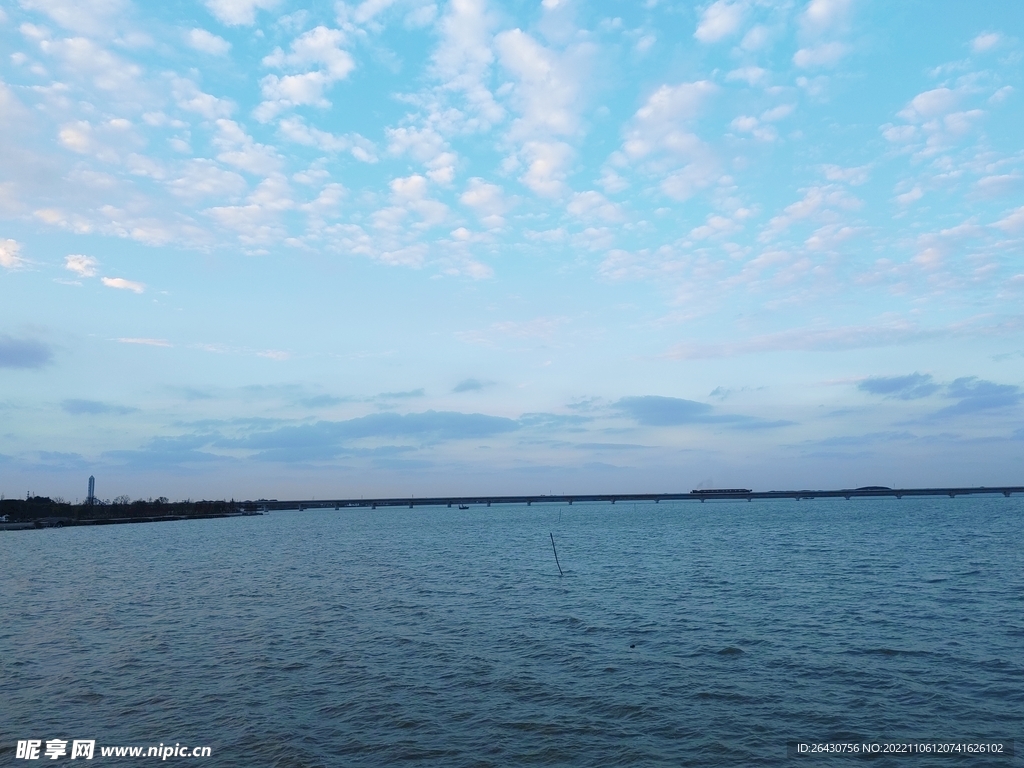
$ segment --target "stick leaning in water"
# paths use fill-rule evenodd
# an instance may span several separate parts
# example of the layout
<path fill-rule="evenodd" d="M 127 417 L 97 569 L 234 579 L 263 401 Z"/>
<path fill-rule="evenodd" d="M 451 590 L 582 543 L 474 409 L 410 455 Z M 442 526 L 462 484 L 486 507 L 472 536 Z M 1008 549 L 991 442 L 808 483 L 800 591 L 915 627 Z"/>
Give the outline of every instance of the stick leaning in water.
<path fill-rule="evenodd" d="M 555 547 L 554 539 L 553 538 L 553 534 L 549 532 L 549 537 L 550 535 L 553 550 L 556 562 L 556 566 L 558 567 L 560 577 L 564 575 L 560 566 L 557 555 L 557 551 Z"/>

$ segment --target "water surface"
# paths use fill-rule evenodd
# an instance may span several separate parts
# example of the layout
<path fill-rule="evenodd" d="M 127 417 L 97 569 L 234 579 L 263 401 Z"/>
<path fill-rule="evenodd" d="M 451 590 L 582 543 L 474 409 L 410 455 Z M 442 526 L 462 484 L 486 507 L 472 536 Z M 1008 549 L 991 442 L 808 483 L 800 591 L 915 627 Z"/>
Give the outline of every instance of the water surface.
<path fill-rule="evenodd" d="M 0 757 L 13 758 L 16 738 L 95 738 L 100 745 L 179 743 L 213 746 L 212 766 L 789 765 L 855 765 L 861 760 L 787 759 L 787 741 L 1019 738 L 1024 733 L 1024 499 L 965 498 L 554 505 L 279 512 L 260 517 L 0 533 Z M 998 760 L 913 758 L 911 765 L 1023 765 L 1019 757 Z M 548 533 L 553 533 L 565 577 L 559 577 Z M 873 766 L 907 764 L 881 758 Z"/>

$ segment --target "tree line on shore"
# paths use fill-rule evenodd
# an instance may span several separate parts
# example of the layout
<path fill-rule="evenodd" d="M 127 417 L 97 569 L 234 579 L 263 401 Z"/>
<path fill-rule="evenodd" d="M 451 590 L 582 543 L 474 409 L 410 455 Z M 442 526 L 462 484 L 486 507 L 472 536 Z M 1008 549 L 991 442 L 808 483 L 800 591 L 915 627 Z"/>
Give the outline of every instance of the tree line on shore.
<path fill-rule="evenodd" d="M 24 522 L 51 519 L 72 521 L 222 514 L 255 510 L 256 506 L 251 503 L 220 500 L 191 500 L 171 502 L 165 497 L 132 500 L 127 496 L 120 496 L 111 501 L 96 500 L 91 503 L 72 504 L 59 497 L 29 496 L 25 499 L 0 499 L 0 517 L 6 517 L 9 522 Z"/>

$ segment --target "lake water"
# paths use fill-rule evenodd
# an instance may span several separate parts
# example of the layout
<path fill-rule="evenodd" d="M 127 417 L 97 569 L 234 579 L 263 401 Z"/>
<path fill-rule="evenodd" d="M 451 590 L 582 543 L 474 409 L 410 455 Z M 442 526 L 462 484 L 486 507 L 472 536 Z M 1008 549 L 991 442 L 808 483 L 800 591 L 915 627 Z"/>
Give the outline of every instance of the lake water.
<path fill-rule="evenodd" d="M 860 758 L 788 758 L 787 742 L 936 740 L 978 742 L 1024 737 L 1024 498 L 985 498 L 555 505 L 278 512 L 259 517 L 0 533 L 0 761 L 15 765 L 16 739 L 95 739 L 98 745 L 210 745 L 209 766 L 377 766 L 860 765 Z M 1015 758 L 881 758 L 871 765 L 1022 765 L 1023 741 Z M 548 533 L 553 533 L 564 577 L 559 577 Z"/>

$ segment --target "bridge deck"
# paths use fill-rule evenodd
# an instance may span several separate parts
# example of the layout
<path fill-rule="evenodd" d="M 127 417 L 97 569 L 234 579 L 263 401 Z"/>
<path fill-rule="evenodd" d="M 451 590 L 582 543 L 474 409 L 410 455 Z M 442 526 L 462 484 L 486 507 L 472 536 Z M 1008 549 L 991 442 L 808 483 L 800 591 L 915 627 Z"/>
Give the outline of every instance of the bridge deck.
<path fill-rule="evenodd" d="M 1001 486 L 997 487 L 897 488 L 872 488 L 825 490 L 746 491 L 742 489 L 726 492 L 704 491 L 699 490 L 686 493 L 636 494 L 575 494 L 553 495 L 479 496 L 398 497 L 366 499 L 325 499 L 254 501 L 245 502 L 246 506 L 266 510 L 367 507 L 476 506 L 488 506 L 502 504 L 564 504 L 605 502 L 613 504 L 623 502 L 696 501 L 719 500 L 747 501 L 768 499 L 867 498 L 918 496 L 946 496 L 950 497 L 987 494 L 999 494 L 1008 497 L 1015 493 L 1024 493 L 1024 486 Z"/>

